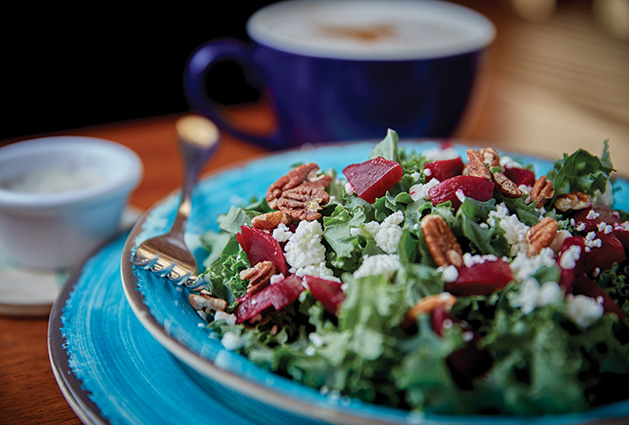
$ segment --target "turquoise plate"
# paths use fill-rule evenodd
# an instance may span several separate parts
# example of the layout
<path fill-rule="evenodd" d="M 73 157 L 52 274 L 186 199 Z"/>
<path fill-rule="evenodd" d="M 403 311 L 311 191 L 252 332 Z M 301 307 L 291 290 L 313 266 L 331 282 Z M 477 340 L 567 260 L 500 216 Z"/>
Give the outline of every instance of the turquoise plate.
<path fill-rule="evenodd" d="M 251 425 L 256 424 L 222 403 L 219 397 L 207 391 L 192 378 L 176 359 L 151 336 L 133 314 L 124 296 L 120 275 L 120 259 L 127 232 L 120 235 L 101 249 L 70 277 L 51 310 L 48 334 L 49 357 L 56 380 L 66 400 L 83 423 L 93 425 L 100 424 L 123 425 L 133 424 L 194 425 Z"/>
<path fill-rule="evenodd" d="M 131 260 L 136 246 L 145 239 L 165 232 L 173 219 L 179 195 L 175 193 L 143 215 L 133 229 L 124 247 L 121 265 L 125 293 L 133 311 L 148 331 L 188 369 L 205 391 L 216 395 L 225 405 L 240 409 L 248 419 L 261 423 L 286 424 L 437 424 L 441 425 L 462 424 L 546 424 L 550 425 L 590 423 L 604 418 L 608 419 L 629 418 L 629 400 L 579 414 L 536 417 L 532 418 L 473 416 L 449 416 L 413 413 L 366 403 L 353 399 L 325 394 L 265 370 L 248 361 L 245 357 L 225 349 L 216 337 L 203 328 L 204 322 L 188 304 L 186 290 L 171 284 L 147 271 L 133 266 Z M 364 161 L 375 143 L 370 142 L 357 142 L 343 145 L 326 145 L 315 148 L 288 151 L 251 162 L 241 167 L 227 170 L 203 180 L 196 188 L 193 199 L 193 210 L 188 223 L 186 238 L 189 245 L 198 255 L 199 262 L 203 260 L 204 253 L 198 242 L 198 236 L 210 229 L 215 229 L 218 215 L 227 212 L 231 204 L 246 204 L 252 196 L 263 197 L 267 187 L 286 171 L 290 164 L 315 161 L 323 171 L 333 167 L 339 173 L 347 164 Z M 552 163 L 542 159 L 512 154 L 514 159 L 534 165 L 536 173 L 546 174 Z M 407 141 L 401 144 L 417 151 L 441 147 L 439 142 L 422 141 L 418 142 Z M 629 183 L 623 180 L 619 182 L 620 192 L 617 208 L 628 209 Z M 455 144 L 455 149 L 464 157 L 467 146 Z"/>

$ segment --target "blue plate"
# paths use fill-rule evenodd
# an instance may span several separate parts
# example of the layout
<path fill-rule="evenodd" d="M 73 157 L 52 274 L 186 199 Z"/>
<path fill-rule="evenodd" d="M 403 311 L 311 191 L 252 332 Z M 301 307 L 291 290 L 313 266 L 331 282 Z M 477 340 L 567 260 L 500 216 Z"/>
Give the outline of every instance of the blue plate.
<path fill-rule="evenodd" d="M 71 276 L 53 306 L 50 317 L 48 335 L 49 354 L 54 374 L 62 393 L 81 421 L 86 424 L 98 424 L 125 425 L 129 424 L 250 425 L 256 424 L 220 402 L 216 396 L 202 388 L 179 362 L 148 333 L 134 315 L 124 297 L 119 268 L 121 253 L 128 233 L 124 233 L 102 248 Z"/>
<path fill-rule="evenodd" d="M 550 425 L 590 423 L 599 420 L 629 416 L 629 400 L 579 414 L 561 415 L 526 418 L 509 417 L 424 415 L 365 403 L 358 400 L 324 394 L 318 391 L 272 373 L 250 362 L 243 356 L 225 349 L 216 337 L 203 328 L 205 323 L 189 305 L 186 291 L 144 270 L 136 268 L 130 262 L 138 242 L 165 232 L 169 227 L 177 207 L 178 194 L 173 194 L 140 218 L 125 244 L 121 265 L 124 289 L 131 307 L 144 326 L 159 342 L 192 371 L 191 375 L 208 391 L 218 395 L 222 402 L 232 407 L 255 406 L 255 411 L 248 418 L 264 422 L 261 417 L 273 418 L 272 424 L 310 423 L 361 424 L 546 424 Z M 344 145 L 328 145 L 315 148 L 289 151 L 264 158 L 234 169 L 230 169 L 203 180 L 196 188 L 193 199 L 193 212 L 189 220 L 186 237 L 189 245 L 197 251 L 199 262 L 203 259 L 204 252 L 199 248 L 198 237 L 209 229 L 215 229 L 218 215 L 226 212 L 232 204 L 246 204 L 252 196 L 263 197 L 267 187 L 286 171 L 290 164 L 315 161 L 323 171 L 333 167 L 338 173 L 348 164 L 365 160 L 375 143 L 370 142 L 358 142 Z M 533 164 L 537 174 L 545 174 L 553 162 L 537 158 L 511 154 L 514 159 Z M 624 209 L 629 208 L 629 183 L 623 180 L 618 183 L 621 190 L 616 207 Z M 401 145 L 418 151 L 440 147 L 439 142 L 407 142 Z M 455 149 L 464 157 L 467 146 L 455 144 Z"/>

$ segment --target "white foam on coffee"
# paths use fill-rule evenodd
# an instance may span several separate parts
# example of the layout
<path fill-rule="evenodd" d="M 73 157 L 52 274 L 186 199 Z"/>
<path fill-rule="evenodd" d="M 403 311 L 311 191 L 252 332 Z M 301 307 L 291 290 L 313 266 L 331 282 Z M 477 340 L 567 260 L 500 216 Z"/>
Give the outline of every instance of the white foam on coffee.
<path fill-rule="evenodd" d="M 441 1 L 419 0 L 294 0 L 272 4 L 258 11 L 249 19 L 247 27 L 249 35 L 258 42 L 282 50 L 312 56 L 361 60 L 404 60 L 450 56 L 481 49 L 490 44 L 495 36 L 495 28 L 491 22 L 479 13 L 458 5 Z"/>

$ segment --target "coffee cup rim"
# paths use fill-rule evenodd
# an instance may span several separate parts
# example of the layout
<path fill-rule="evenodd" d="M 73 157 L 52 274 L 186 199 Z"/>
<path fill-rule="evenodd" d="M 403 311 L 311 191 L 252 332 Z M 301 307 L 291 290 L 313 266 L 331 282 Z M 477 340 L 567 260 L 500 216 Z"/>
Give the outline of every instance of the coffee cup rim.
<path fill-rule="evenodd" d="M 425 43 L 405 48 L 393 48 L 386 51 L 380 51 L 375 54 L 361 49 L 351 50 L 313 45 L 306 45 L 288 37 L 279 36 L 270 29 L 279 9 L 288 15 L 299 12 L 301 8 L 315 7 L 322 2 L 341 7 L 350 3 L 362 7 L 379 3 L 373 0 L 336 0 L 332 1 L 310 0 L 283 1 L 265 6 L 253 14 L 247 21 L 247 32 L 250 38 L 257 43 L 274 49 L 304 56 L 336 59 L 390 61 L 433 59 L 454 56 L 481 51 L 492 43 L 496 35 L 496 29 L 493 23 L 482 14 L 464 6 L 439 0 L 424 0 L 420 1 L 404 0 L 385 0 L 388 7 L 394 4 L 406 13 L 427 13 L 432 17 L 444 19 L 470 30 L 469 36 L 445 45 L 429 45 Z"/>

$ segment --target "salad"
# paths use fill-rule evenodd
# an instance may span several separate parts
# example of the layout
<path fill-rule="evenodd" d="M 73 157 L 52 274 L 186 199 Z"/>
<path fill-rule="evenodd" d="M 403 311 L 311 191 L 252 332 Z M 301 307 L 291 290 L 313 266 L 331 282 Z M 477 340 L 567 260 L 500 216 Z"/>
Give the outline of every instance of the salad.
<path fill-rule="evenodd" d="M 201 237 L 209 255 L 197 282 L 202 284 L 188 299 L 227 349 L 241 353 L 256 364 L 335 397 L 345 396 L 403 409 L 435 413 L 529 415 L 575 412 L 629 398 L 629 292 L 627 252 L 629 245 L 629 213 L 613 210 L 614 172 L 606 141 L 600 158 L 581 149 L 556 161 L 547 175 L 535 175 L 531 168 L 492 148 L 468 149 L 463 159 L 449 147 L 425 152 L 399 148 L 396 132 L 391 129 L 363 163 L 349 164 L 341 172 L 320 169 L 316 163 L 293 164 L 258 198 L 245 205 L 235 205 L 218 218 L 219 231 L 209 231 Z"/>

